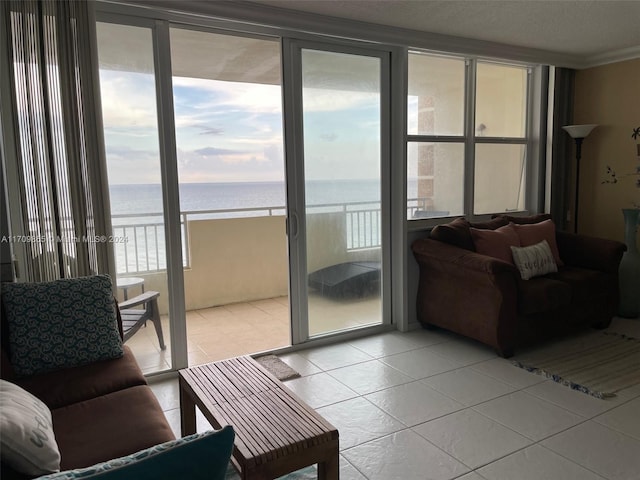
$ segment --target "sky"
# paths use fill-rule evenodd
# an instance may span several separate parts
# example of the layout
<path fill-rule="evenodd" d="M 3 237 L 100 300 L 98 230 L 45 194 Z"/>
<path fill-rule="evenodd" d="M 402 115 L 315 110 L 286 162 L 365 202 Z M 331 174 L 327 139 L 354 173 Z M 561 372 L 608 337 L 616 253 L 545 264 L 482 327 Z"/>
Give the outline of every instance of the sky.
<path fill-rule="evenodd" d="M 254 84 L 193 78 L 173 77 L 173 84 L 178 170 L 180 183 L 284 181 L 284 161 L 281 90 L 279 85 Z M 304 88 L 305 158 L 305 177 L 311 180 L 370 178 L 379 178 L 379 97 L 372 93 L 313 88 Z M 101 68 L 100 76 L 109 180 L 111 184 L 143 184 L 160 182 L 159 147 L 154 79 L 151 74 Z"/>

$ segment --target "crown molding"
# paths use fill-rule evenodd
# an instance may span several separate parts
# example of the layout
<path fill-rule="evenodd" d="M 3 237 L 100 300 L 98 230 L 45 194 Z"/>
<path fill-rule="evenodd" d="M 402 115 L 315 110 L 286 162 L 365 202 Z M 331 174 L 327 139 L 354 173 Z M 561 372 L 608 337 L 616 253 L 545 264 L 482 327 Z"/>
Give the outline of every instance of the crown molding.
<path fill-rule="evenodd" d="M 631 60 L 640 58 L 640 45 L 636 46 L 596 55 L 588 57 L 581 68 L 590 68 L 603 65 Z"/>
<path fill-rule="evenodd" d="M 119 6 L 143 7 L 145 12 L 153 11 L 155 16 L 165 19 L 186 21 L 190 17 L 202 22 L 223 20 L 246 26 L 248 25 L 275 34 L 286 34 L 300 38 L 300 35 L 321 35 L 329 37 L 394 45 L 441 52 L 502 59 L 525 63 L 545 64 L 570 68 L 584 68 L 585 61 L 583 57 L 544 50 L 522 47 L 487 41 L 381 25 L 335 17 L 331 17 L 258 4 L 243 0 L 230 1 L 176 0 L 105 0 L 98 2 L 98 9 L 111 13 L 122 11 Z"/>

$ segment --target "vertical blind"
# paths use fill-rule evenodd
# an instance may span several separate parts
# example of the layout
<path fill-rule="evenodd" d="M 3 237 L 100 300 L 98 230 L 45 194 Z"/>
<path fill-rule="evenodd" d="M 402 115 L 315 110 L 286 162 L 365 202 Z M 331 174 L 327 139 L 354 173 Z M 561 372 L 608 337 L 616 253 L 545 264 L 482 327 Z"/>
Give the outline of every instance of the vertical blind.
<path fill-rule="evenodd" d="M 23 228 L 21 246 L 26 249 L 25 278 L 34 282 L 102 273 L 114 273 L 112 245 L 108 241 L 110 233 L 110 216 L 106 183 L 106 171 L 100 115 L 99 93 L 96 86 L 97 64 L 93 58 L 91 45 L 95 45 L 95 24 L 90 11 L 91 3 L 83 1 L 64 1 L 30 0 L 3 2 L 3 29 L 8 36 L 9 66 L 12 81 L 10 94 L 16 138 L 14 156 L 6 161 L 14 161 L 19 180 L 19 207 L 11 208 L 11 215 L 21 215 Z"/>

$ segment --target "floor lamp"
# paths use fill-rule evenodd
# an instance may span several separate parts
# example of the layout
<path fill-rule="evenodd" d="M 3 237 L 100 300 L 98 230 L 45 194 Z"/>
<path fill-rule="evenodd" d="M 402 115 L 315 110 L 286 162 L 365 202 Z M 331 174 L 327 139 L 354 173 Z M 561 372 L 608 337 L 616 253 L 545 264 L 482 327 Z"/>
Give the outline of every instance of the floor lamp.
<path fill-rule="evenodd" d="M 576 150 L 576 176 L 574 218 L 574 233 L 578 233 L 578 213 L 579 191 L 580 165 L 581 151 L 581 147 L 583 139 L 588 136 L 591 131 L 598 125 L 594 124 L 587 124 L 585 125 L 571 125 L 561 127 L 575 140 Z"/>

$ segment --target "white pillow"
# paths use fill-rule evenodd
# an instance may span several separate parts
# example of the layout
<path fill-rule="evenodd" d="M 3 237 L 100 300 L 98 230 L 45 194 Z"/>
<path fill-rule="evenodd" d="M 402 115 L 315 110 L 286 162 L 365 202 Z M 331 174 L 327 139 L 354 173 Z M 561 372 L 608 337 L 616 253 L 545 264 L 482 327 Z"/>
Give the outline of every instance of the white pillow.
<path fill-rule="evenodd" d="M 18 386 L 4 380 L 0 380 L 0 429 L 2 433 L 0 437 L 1 455 L 2 461 L 10 466 L 16 471 L 34 476 L 60 471 L 60 455 L 54 435 L 50 410 L 42 401 Z"/>
<path fill-rule="evenodd" d="M 520 272 L 522 279 L 527 280 L 533 277 L 553 272 L 557 272 L 557 265 L 549 245 L 546 240 L 543 240 L 535 245 L 524 247 L 517 247 L 511 246 L 514 262 Z"/>

